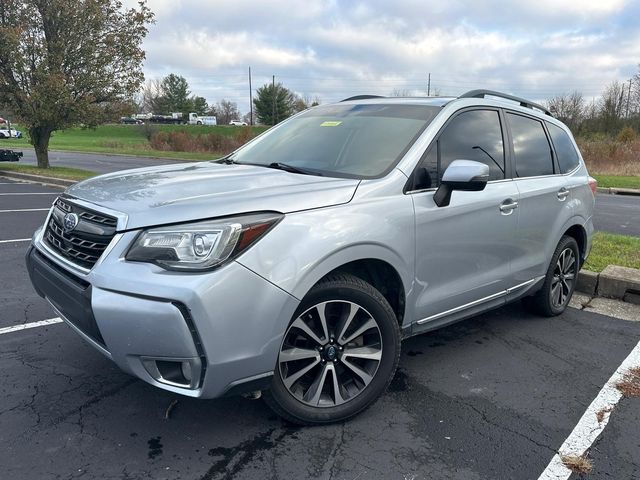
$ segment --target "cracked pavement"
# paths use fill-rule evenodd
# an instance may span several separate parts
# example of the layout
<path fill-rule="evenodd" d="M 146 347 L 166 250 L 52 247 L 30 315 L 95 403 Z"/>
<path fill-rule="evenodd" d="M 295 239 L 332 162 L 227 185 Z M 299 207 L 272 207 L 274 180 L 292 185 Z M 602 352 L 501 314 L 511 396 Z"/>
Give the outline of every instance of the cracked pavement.
<path fill-rule="evenodd" d="M 385 396 L 364 413 L 344 424 L 310 428 L 291 427 L 275 416 L 262 401 L 232 398 L 197 400 L 162 391 L 125 374 L 80 339 L 63 323 L 0 335 L 0 478 L 23 479 L 261 479 L 270 478 L 365 479 L 537 479 L 605 382 L 640 339 L 640 322 L 627 322 L 584 310 L 572 309 L 552 320 L 528 314 L 517 303 L 437 331 L 405 340 L 398 372 Z M 588 478 L 640 478 L 640 399 L 624 398 L 612 413 L 610 423 L 589 453 L 595 470 Z M 55 315 L 30 287 L 23 259 L 26 243 L 0 245 L 0 327 L 41 320 Z M 0 217 L 1 226 L 12 229 L 13 238 L 29 238 L 35 220 L 15 215 Z M 172 400 L 178 400 L 167 420 L 164 415 Z M 38 200 L 45 206 L 49 197 Z"/>

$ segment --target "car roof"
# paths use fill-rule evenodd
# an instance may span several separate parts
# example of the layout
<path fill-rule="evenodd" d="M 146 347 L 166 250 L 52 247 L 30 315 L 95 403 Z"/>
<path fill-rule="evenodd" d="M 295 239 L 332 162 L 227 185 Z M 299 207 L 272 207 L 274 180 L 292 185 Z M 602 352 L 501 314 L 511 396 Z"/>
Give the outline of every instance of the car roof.
<path fill-rule="evenodd" d="M 542 120 L 549 121 L 565 128 L 564 124 L 553 116 L 547 108 L 531 101 L 509 94 L 488 90 L 472 90 L 458 97 L 448 96 L 426 97 L 385 97 L 373 95 L 360 95 L 348 98 L 338 103 L 353 104 L 404 104 L 442 107 L 459 103 L 461 108 L 468 106 L 490 106 L 508 109 L 535 116 Z"/>
<path fill-rule="evenodd" d="M 442 107 L 456 98 L 457 97 L 387 97 L 362 95 L 355 97 L 351 97 L 338 103 L 353 104 L 405 104 L 422 105 Z"/>

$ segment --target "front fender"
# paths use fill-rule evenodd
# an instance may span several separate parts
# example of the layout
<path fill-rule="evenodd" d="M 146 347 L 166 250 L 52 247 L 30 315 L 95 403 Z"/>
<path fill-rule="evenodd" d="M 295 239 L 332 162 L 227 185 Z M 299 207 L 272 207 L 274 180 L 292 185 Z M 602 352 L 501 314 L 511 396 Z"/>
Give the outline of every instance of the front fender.
<path fill-rule="evenodd" d="M 377 259 L 390 264 L 399 274 L 408 298 L 413 286 L 415 245 L 413 206 L 410 198 L 403 195 L 385 201 L 384 207 L 378 202 L 364 202 L 359 205 L 351 204 L 287 215 L 275 228 L 237 260 L 243 265 L 298 299 L 302 299 L 315 283 L 331 271 L 347 263 L 364 259 Z M 395 211 L 395 215 L 384 215 L 384 211 Z"/>

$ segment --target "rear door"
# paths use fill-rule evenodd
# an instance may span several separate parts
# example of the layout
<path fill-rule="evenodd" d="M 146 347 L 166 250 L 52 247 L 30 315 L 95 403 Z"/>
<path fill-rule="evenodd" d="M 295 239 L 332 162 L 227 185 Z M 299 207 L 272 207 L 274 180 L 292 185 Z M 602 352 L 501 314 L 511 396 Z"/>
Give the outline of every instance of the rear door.
<path fill-rule="evenodd" d="M 518 213 L 516 209 L 503 207 L 517 204 L 518 192 L 514 182 L 510 178 L 509 168 L 505 153 L 506 138 L 503 134 L 502 125 L 503 120 L 498 109 L 474 108 L 461 111 L 452 117 L 425 153 L 415 173 L 419 178 L 419 188 L 414 188 L 413 195 L 416 223 L 416 299 L 415 310 L 418 323 L 436 322 L 479 305 L 504 302 L 504 292 L 511 284 L 510 261 L 513 255 Z M 433 194 L 445 169 L 455 159 L 475 160 L 487 164 L 490 169 L 490 179 L 484 190 L 475 192 L 453 191 L 450 206 L 438 207 L 433 200 Z"/>
<path fill-rule="evenodd" d="M 518 237 L 517 247 L 512 264 L 515 285 L 521 285 L 527 282 L 534 282 L 546 274 L 550 259 L 557 243 L 559 232 L 564 223 L 571 215 L 570 193 L 566 177 L 562 175 L 557 164 L 546 127 L 542 121 L 534 117 L 507 111 L 505 115 L 512 147 L 513 173 L 519 193 L 518 208 L 519 212 Z"/>

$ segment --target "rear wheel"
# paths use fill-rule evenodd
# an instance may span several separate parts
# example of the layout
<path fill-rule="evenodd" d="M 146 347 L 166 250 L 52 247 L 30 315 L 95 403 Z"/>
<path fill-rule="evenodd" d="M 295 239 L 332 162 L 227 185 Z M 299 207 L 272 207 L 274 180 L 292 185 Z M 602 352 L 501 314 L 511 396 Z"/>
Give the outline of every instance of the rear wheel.
<path fill-rule="evenodd" d="M 341 421 L 357 414 L 369 406 L 384 392 L 394 375 L 399 358 L 400 348 L 400 331 L 395 315 L 388 302 L 374 287 L 355 276 L 345 274 L 328 277 L 315 286 L 303 300 L 287 330 L 281 347 L 271 389 L 264 398 L 273 410 L 288 421 L 298 424 L 321 424 Z"/>
<path fill-rule="evenodd" d="M 575 289 L 579 268 L 579 247 L 574 237 L 563 236 L 558 245 L 550 262 L 542 288 L 533 296 L 524 299 L 524 304 L 534 312 L 546 316 L 555 316 L 561 314 L 566 308 Z"/>

